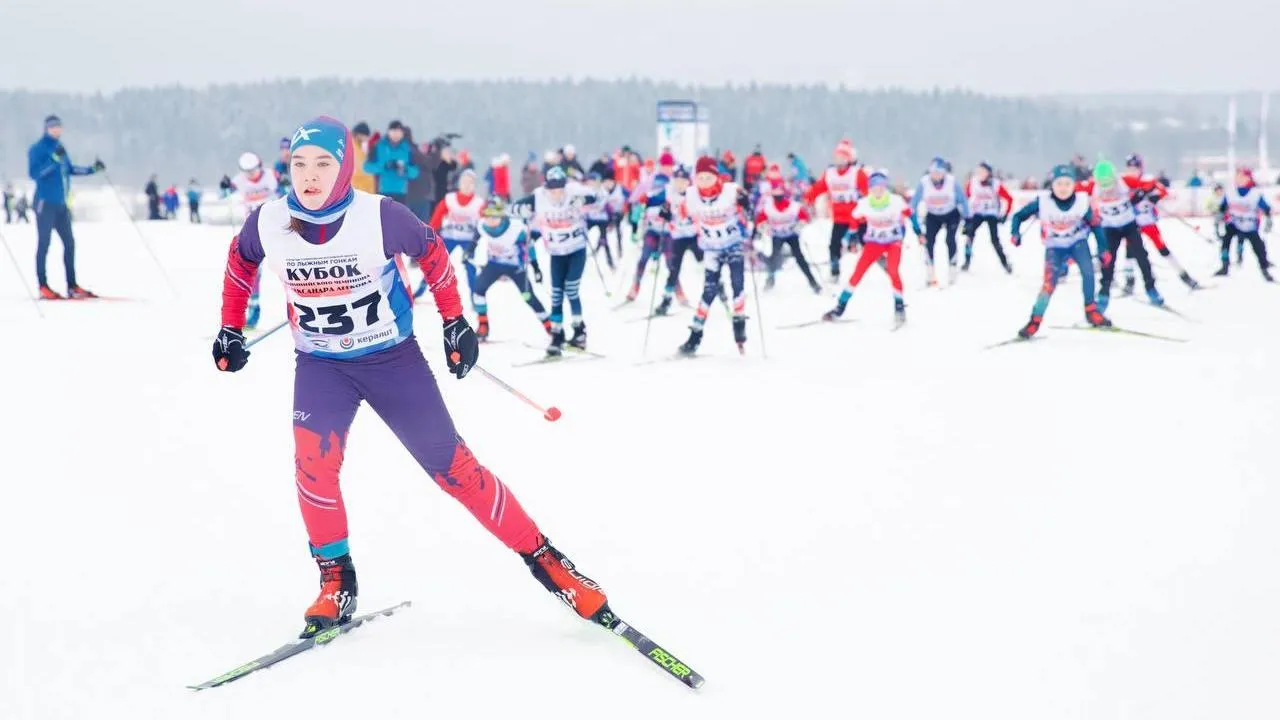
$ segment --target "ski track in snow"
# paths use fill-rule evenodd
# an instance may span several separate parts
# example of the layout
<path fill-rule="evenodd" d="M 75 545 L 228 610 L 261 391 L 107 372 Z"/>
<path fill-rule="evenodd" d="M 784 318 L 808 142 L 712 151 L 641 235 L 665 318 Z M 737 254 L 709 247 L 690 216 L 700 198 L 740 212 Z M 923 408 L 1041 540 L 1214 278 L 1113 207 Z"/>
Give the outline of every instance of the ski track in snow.
<path fill-rule="evenodd" d="M 829 309 L 834 288 L 814 297 L 791 262 L 763 300 L 768 358 L 763 360 L 755 299 L 749 296 L 749 356 L 738 358 L 723 310 L 713 307 L 699 362 L 640 365 L 647 282 L 635 307 L 612 312 L 593 269 L 582 282 L 591 347 L 607 359 L 511 368 L 539 354 L 515 341 L 482 347 L 481 363 L 537 401 L 563 409 L 563 420 L 550 424 L 476 373 L 460 383 L 443 372 L 438 316 L 420 305 L 416 328 L 462 434 L 558 545 L 609 592 L 615 610 L 708 678 L 704 690 L 691 693 L 603 631 L 576 619 L 423 473 L 371 411 L 361 410 L 350 437 L 343 476 L 364 611 L 411 599 L 413 607 L 264 672 L 198 695 L 185 689 L 279 646 L 296 632 L 317 584 L 294 493 L 291 426 L 292 346 L 284 332 L 257 345 L 244 372 L 220 375 L 211 364 L 229 229 L 162 222 L 140 226 L 181 291 L 173 300 L 127 222 L 77 223 L 78 270 L 86 287 L 141 303 L 45 303 L 40 321 L 8 266 L 0 274 L 5 449 L 0 523 L 10 544 L 0 578 L 0 718 L 83 718 L 478 717 L 560 718 L 578 711 L 605 718 L 813 717 L 1018 719 L 1276 718 L 1280 703 L 1272 688 L 1280 656 L 1280 524 L 1275 450 L 1280 288 L 1262 284 L 1251 251 L 1229 279 L 1211 278 L 1218 252 L 1175 221 L 1163 224 L 1171 248 L 1194 275 L 1218 288 L 1190 296 L 1156 256 L 1167 301 L 1200 321 L 1194 324 L 1117 297 L 1110 313 L 1117 325 L 1189 338 L 1184 345 L 1047 328 L 1082 321 L 1078 280 L 1065 281 L 1049 309 L 1043 342 L 984 350 L 1024 323 L 1040 278 L 1042 251 L 1033 238 L 1011 253 L 1017 275 L 1004 276 L 984 235 L 975 244 L 974 271 L 946 290 L 923 290 L 922 252 L 911 239 L 904 256 L 908 326 L 891 334 L 892 305 L 884 274 L 873 267 L 848 308 L 856 323 L 776 331 Z M 543 332 L 508 282 L 489 291 L 494 339 L 544 343 Z M 691 309 L 677 308 L 680 319 L 653 322 L 648 357 L 671 353 L 684 338 Z M 34 229 L 2 226 L 31 286 Z M 263 328 L 283 318 L 278 282 L 264 281 Z M 701 271 L 687 262 L 682 283 L 692 299 L 701 287 Z M 826 224 L 808 228 L 807 247 L 825 253 Z M 55 242 L 48 268 L 60 288 L 61 256 Z"/>

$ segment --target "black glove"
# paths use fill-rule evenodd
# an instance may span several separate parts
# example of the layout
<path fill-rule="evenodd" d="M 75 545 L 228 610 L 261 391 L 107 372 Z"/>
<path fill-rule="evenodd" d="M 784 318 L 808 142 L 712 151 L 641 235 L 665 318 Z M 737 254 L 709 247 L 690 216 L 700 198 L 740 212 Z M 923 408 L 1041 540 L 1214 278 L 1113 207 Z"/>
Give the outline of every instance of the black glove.
<path fill-rule="evenodd" d="M 100 172 L 105 170 L 105 165 L 99 158 L 95 158 L 95 162 L 94 162 L 92 167 L 95 172 Z"/>
<path fill-rule="evenodd" d="M 535 283 L 536 281 L 539 285 L 543 283 L 543 274 L 536 259 L 530 261 L 530 265 L 533 270 Z"/>
<path fill-rule="evenodd" d="M 664 205 L 660 210 L 658 214 L 661 219 L 668 222 L 672 220 L 673 216 L 669 205 Z"/>
<path fill-rule="evenodd" d="M 478 339 L 465 317 L 461 316 L 446 323 L 443 329 L 445 354 L 449 371 L 460 380 L 474 367 L 478 359 L 479 349 Z"/>
<path fill-rule="evenodd" d="M 235 372 L 243 368 L 247 363 L 250 353 L 245 346 L 245 337 L 239 328 L 224 326 L 220 330 L 213 344 L 212 351 L 216 366 L 220 371 Z"/>

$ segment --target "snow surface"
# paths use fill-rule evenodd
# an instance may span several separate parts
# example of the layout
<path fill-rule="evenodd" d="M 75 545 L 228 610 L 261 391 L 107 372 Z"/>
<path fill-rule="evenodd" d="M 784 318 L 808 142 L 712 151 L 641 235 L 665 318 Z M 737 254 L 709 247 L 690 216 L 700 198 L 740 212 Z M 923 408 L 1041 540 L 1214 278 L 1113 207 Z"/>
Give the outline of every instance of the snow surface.
<path fill-rule="evenodd" d="M 294 496 L 290 413 L 292 349 L 283 333 L 258 345 L 245 372 L 215 373 L 208 350 L 216 328 L 228 229 L 146 222 L 140 227 L 180 292 L 173 297 L 125 218 L 76 225 L 81 282 L 99 292 L 134 300 L 31 306 L 10 266 L 0 271 L 5 456 L 0 521 L 8 541 L 0 582 L 0 718 L 493 718 L 692 718 L 1273 719 L 1279 715 L 1280 486 L 1275 482 L 1279 288 L 1263 285 L 1253 259 L 1215 289 L 1191 296 L 1158 258 L 1164 292 L 1194 323 L 1121 299 L 1111 311 L 1116 324 L 1190 339 L 1186 344 L 1045 329 L 1046 342 L 984 350 L 1024 322 L 1041 273 L 1037 241 L 1012 252 L 1018 274 L 1004 277 L 985 238 L 976 245 L 974 271 L 946 290 L 922 290 L 921 254 L 912 240 L 906 258 L 909 326 L 894 334 L 886 279 L 874 268 L 849 309 L 857 323 L 779 331 L 827 310 L 790 265 L 763 303 L 768 359 L 753 316 L 748 358 L 736 357 L 725 316 L 713 309 L 701 360 L 640 365 L 642 307 L 611 312 L 592 268 L 583 282 L 592 347 L 610 358 L 513 369 L 540 353 L 511 342 L 483 348 L 483 365 L 565 415 L 549 424 L 480 376 L 440 379 L 458 425 L 481 459 L 502 476 L 551 538 L 609 591 L 614 609 L 708 678 L 699 693 L 681 686 L 607 633 L 577 619 L 529 577 L 523 565 L 429 480 L 371 412 L 361 411 L 350 438 L 343 483 L 365 611 L 412 599 L 414 607 L 277 667 L 205 693 L 185 689 L 271 650 L 295 634 L 317 583 Z M 544 341 L 540 330 L 507 283 L 490 291 L 494 339 Z M 1207 281 L 1218 251 L 1175 221 L 1163 226 L 1175 253 Z M 653 323 L 649 357 L 668 353 L 684 338 L 689 310 Z M 1078 281 L 1068 281 L 1052 304 L 1048 324 L 1080 322 Z M 33 229 L 0 226 L 32 286 Z M 439 320 L 428 306 L 416 318 L 429 359 L 440 368 Z M 264 327 L 282 318 L 278 284 L 267 282 Z M 827 227 L 819 222 L 805 238 L 820 259 Z M 693 294 L 701 280 L 690 262 L 683 280 Z M 49 272 L 62 285 L 57 243 Z"/>

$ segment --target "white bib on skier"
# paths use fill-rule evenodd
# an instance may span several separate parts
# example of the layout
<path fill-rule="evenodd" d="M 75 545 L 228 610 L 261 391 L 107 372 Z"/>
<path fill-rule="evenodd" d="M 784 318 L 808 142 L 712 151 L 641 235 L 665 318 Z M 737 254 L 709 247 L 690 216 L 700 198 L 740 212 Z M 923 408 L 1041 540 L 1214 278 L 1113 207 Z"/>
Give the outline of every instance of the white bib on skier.
<path fill-rule="evenodd" d="M 480 236 L 485 242 L 487 261 L 503 265 L 519 267 L 523 265 L 523 258 L 518 243 L 523 233 L 527 237 L 525 225 L 517 219 L 511 218 L 503 232 L 495 236 L 491 228 L 483 227 L 480 231 Z"/>
<path fill-rule="evenodd" d="M 1123 177 L 1117 177 L 1115 182 L 1109 188 L 1103 188 L 1098 182 L 1094 182 L 1092 196 L 1098 210 L 1100 223 L 1103 227 L 1112 228 L 1123 227 L 1136 221 L 1136 215 L 1130 197 L 1131 189 Z"/>
<path fill-rule="evenodd" d="M 257 226 L 268 266 L 281 280 L 288 300 L 290 322 L 296 350 L 313 356 L 346 360 L 386 349 L 408 338 L 413 331 L 411 299 L 398 258 L 386 258 L 381 222 L 381 196 L 355 191 L 355 198 L 347 210 L 339 231 L 323 244 L 312 244 L 288 229 L 290 218 L 284 197 L 265 203 L 259 212 Z"/>
<path fill-rule="evenodd" d="M 725 182 L 717 196 L 709 199 L 703 198 L 695 185 L 686 189 L 685 202 L 686 211 L 695 224 L 698 235 L 698 244 L 701 249 L 713 251 L 725 249 L 743 242 L 742 230 L 739 224 L 738 197 L 738 187 L 736 183 Z"/>
<path fill-rule="evenodd" d="M 779 209 L 773 199 L 769 198 L 763 204 L 763 211 L 766 218 L 770 236 L 776 238 L 798 236 L 799 216 L 801 208 L 800 204 L 795 202 L 788 202 L 786 209 Z"/>
<path fill-rule="evenodd" d="M 580 183 L 570 182 L 564 187 L 565 193 L 561 202 L 556 203 L 551 200 L 547 187 L 538 187 L 534 192 L 534 218 L 540 229 L 549 254 L 553 256 L 567 255 L 585 248 L 587 244 L 587 236 L 584 211 L 584 198 L 592 193 L 590 189 Z"/>
<path fill-rule="evenodd" d="M 1229 188 L 1225 196 L 1227 204 L 1227 221 L 1237 229 L 1246 232 L 1251 232 L 1257 230 L 1259 226 L 1259 211 L 1262 194 L 1257 186 L 1252 186 L 1242 197 L 1236 187 Z"/>
<path fill-rule="evenodd" d="M 852 218 L 866 221 L 862 238 L 864 243 L 869 243 L 885 245 L 901 242 L 905 235 L 905 217 L 908 210 L 908 201 L 895 193 L 889 193 L 887 205 L 880 208 L 873 207 L 870 199 L 861 200 L 853 211 Z"/>
<path fill-rule="evenodd" d="M 937 216 L 949 214 L 957 209 L 956 188 L 956 181 L 953 175 L 947 174 L 940 185 L 936 185 L 928 174 L 922 178 L 923 190 L 921 199 L 928 214 Z"/>
<path fill-rule="evenodd" d="M 999 194 L 1001 187 L 1000 182 L 992 177 L 988 183 L 982 183 L 976 178 L 970 178 L 968 185 L 968 193 L 971 216 L 978 216 L 999 217 L 1001 213 L 1001 202 Z"/>
<path fill-rule="evenodd" d="M 1065 210 L 1060 209 L 1050 191 L 1043 191 L 1038 194 L 1038 216 L 1043 240 L 1046 247 L 1053 248 L 1066 248 L 1087 237 L 1090 232 L 1090 226 L 1085 219 L 1090 209 L 1090 200 L 1088 195 L 1082 192 L 1077 192 L 1071 205 Z"/>
<path fill-rule="evenodd" d="M 473 195 L 468 203 L 460 202 L 457 191 L 446 194 L 443 200 L 446 209 L 441 222 L 441 229 L 439 235 L 446 240 L 457 241 L 475 241 L 477 228 L 485 201 L 477 195 Z"/>
<path fill-rule="evenodd" d="M 256 209 L 276 197 L 278 185 L 274 173 L 261 169 L 259 178 L 255 180 L 251 179 L 247 173 L 241 171 L 232 181 L 232 185 L 245 213 Z"/>

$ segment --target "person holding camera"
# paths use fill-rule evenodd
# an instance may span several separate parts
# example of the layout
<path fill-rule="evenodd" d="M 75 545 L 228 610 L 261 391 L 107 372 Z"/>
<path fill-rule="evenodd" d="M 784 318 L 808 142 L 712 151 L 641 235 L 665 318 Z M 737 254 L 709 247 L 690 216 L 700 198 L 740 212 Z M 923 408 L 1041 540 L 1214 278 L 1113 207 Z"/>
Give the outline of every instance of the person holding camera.
<path fill-rule="evenodd" d="M 411 144 L 405 141 L 405 129 L 400 120 L 393 120 L 388 126 L 387 134 L 378 141 L 375 152 L 370 153 L 371 159 L 366 159 L 363 170 L 377 179 L 377 186 L 381 194 L 407 206 L 407 193 L 409 181 L 417 178 L 420 172 L 419 166 L 414 162 Z"/>

